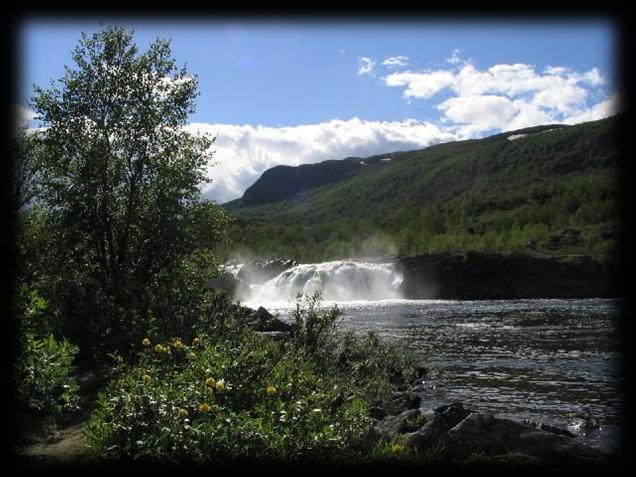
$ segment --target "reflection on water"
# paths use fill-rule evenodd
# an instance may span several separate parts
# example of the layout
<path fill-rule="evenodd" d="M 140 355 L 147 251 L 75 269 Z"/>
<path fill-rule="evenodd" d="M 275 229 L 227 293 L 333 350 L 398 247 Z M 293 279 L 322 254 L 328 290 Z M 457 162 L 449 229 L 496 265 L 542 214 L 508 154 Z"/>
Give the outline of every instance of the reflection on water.
<path fill-rule="evenodd" d="M 432 405 L 458 400 L 475 409 L 491 410 L 502 416 L 517 419 L 531 418 L 563 427 L 572 419 L 587 410 L 604 426 L 619 425 L 621 421 L 620 366 L 618 324 L 620 301 L 608 299 L 577 299 L 571 300 L 425 301 L 396 301 L 345 303 L 338 306 L 344 311 L 343 327 L 362 332 L 375 328 L 383 337 L 403 339 L 405 345 L 427 356 L 430 363 L 439 364 L 444 371 L 427 379 L 424 395 L 425 404 Z"/>

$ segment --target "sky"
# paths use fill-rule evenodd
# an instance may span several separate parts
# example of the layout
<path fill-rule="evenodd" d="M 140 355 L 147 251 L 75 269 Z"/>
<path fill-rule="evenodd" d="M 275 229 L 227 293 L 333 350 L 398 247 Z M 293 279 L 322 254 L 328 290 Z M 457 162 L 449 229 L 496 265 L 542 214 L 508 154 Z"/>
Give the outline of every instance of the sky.
<path fill-rule="evenodd" d="M 616 72 L 619 66 L 614 25 L 608 20 L 558 22 L 554 21 L 412 21 L 408 22 L 274 21 L 129 22 L 106 19 L 103 23 L 122 25 L 135 31 L 135 41 L 143 52 L 155 38 L 171 38 L 172 53 L 178 64 L 199 78 L 199 93 L 196 112 L 190 116 L 187 130 L 216 135 L 214 163 L 209 165 L 212 182 L 200 185 L 204 196 L 222 203 L 237 198 L 268 168 L 281 164 L 294 165 L 422 148 L 436 143 L 479 137 L 540 124 L 572 124 L 607 117 L 620 110 L 621 91 Z M 19 31 L 20 88 L 18 114 L 31 128 L 38 125 L 30 104 L 34 84 L 45 88 L 64 75 L 64 66 L 73 66 L 71 53 L 83 33 L 98 31 L 100 19 L 68 22 L 39 20 L 26 21 Z"/>

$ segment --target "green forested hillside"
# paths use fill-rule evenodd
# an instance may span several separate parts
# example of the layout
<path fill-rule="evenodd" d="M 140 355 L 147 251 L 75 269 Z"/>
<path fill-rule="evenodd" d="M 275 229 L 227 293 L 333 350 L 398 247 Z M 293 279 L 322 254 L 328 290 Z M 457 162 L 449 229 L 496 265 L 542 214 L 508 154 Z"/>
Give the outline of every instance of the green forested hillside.
<path fill-rule="evenodd" d="M 281 255 L 307 261 L 386 253 L 410 255 L 434 252 L 471 250 L 544 254 L 591 254 L 604 260 L 612 253 L 619 224 L 617 167 L 618 163 L 617 138 L 620 116 L 573 126 L 543 126 L 495 135 L 484 139 L 446 143 L 420 150 L 387 154 L 365 159 L 349 158 L 342 162 L 343 175 L 335 174 L 334 161 L 313 165 L 311 175 L 324 168 L 320 181 L 308 184 L 297 167 L 296 176 L 301 182 L 294 183 L 288 170 L 284 177 L 272 169 L 265 173 L 246 193 L 244 198 L 225 205 L 236 218 L 232 231 L 234 246 L 226 252 L 268 256 Z M 276 195 L 255 192 L 282 190 Z"/>

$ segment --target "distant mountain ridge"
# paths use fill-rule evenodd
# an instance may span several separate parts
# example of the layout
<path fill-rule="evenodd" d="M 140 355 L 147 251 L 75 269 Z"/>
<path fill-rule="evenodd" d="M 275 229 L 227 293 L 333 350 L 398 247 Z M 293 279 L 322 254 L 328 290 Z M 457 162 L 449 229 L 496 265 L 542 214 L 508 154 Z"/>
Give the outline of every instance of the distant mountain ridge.
<path fill-rule="evenodd" d="M 524 136 L 566 127 L 568 126 L 560 124 L 554 124 L 530 127 L 504 133 L 497 134 L 483 139 L 475 139 L 443 143 L 412 151 L 397 151 L 363 158 L 359 157 L 349 157 L 338 160 L 331 159 L 317 163 L 295 166 L 279 165 L 266 170 L 252 186 L 248 187 L 241 198 L 222 204 L 230 208 L 255 206 L 273 202 L 292 199 L 296 194 L 325 185 L 345 180 L 358 173 L 363 171 L 363 167 L 369 165 L 385 165 L 388 161 L 399 160 L 406 154 L 426 151 L 435 148 L 443 148 L 460 143 L 470 145 L 477 141 L 497 140 L 514 136 Z"/>
<path fill-rule="evenodd" d="M 528 251 L 527 246 L 551 254 L 590 254 L 598 258 L 612 253 L 620 222 L 618 207 L 620 196 L 618 173 L 620 159 L 618 135 L 623 115 L 619 114 L 609 118 L 575 125 L 550 124 L 501 133 L 484 138 L 443 143 L 417 150 L 392 152 L 364 158 L 352 157 L 299 166 L 278 166 L 265 171 L 241 198 L 222 205 L 237 218 L 230 233 L 235 249 L 264 258 L 278 256 L 304 261 L 345 258 L 353 256 L 392 253 L 407 255 L 467 251 L 515 253 Z"/>

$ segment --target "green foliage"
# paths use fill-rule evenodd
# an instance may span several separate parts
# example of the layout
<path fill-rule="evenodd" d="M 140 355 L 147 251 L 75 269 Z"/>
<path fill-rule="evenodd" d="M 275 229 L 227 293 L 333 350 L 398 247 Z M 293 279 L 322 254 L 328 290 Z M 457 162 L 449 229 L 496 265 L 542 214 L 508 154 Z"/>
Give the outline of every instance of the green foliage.
<path fill-rule="evenodd" d="M 50 327 L 47 319 L 48 303 L 34 291 L 22 286 L 19 291 L 18 307 L 20 355 L 14 364 L 17 402 L 22 412 L 46 415 L 53 415 L 65 410 L 73 410 L 77 408 L 78 394 L 78 386 L 72 375 L 74 370 L 73 361 L 79 348 L 65 339 L 57 340 L 52 333 L 46 331 Z"/>
<path fill-rule="evenodd" d="M 87 435 L 90 449 L 98 457 L 147 459 L 152 461 L 217 463 L 223 466 L 252 460 L 261 463 L 292 463 L 296 462 L 347 463 L 364 462 L 377 457 L 367 440 L 373 420 L 368 415 L 369 407 L 378 403 L 379 394 L 370 392 L 372 387 L 387 389 L 383 404 L 389 408 L 390 391 L 398 389 L 410 375 L 394 376 L 406 357 L 398 357 L 397 349 L 380 342 L 376 336 L 360 339 L 349 333 L 343 341 L 331 334 L 338 310 L 321 310 L 316 297 L 300 300 L 295 312 L 295 337 L 279 342 L 248 329 L 241 330 L 229 325 L 227 333 L 219 334 L 210 330 L 187 342 L 173 337 L 169 342 L 142 341 L 138 364 L 122 367 L 118 377 L 100 397 L 97 408 L 89 423 Z"/>
<path fill-rule="evenodd" d="M 297 347 L 299 351 L 304 351 L 310 353 L 316 353 L 322 350 L 328 349 L 333 343 L 336 327 L 337 320 L 341 317 L 341 313 L 337 307 L 325 310 L 319 308 L 320 296 L 318 291 L 310 297 L 305 297 L 299 295 L 296 306 L 291 315 L 292 325 L 292 343 Z"/>
<path fill-rule="evenodd" d="M 413 255 L 427 253 L 474 251 L 512 253 L 527 252 L 527 241 L 534 240 L 539 251 L 547 248 L 547 234 L 559 234 L 563 228 L 575 227 L 584 238 L 579 251 L 604 260 L 614 247 L 617 240 L 603 241 L 591 232 L 619 226 L 617 165 L 618 157 L 616 129 L 622 119 L 618 117 L 542 132 L 553 127 L 545 126 L 519 131 L 531 135 L 512 141 L 507 139 L 513 132 L 482 139 L 441 144 L 421 150 L 388 154 L 366 159 L 368 165 L 324 184 L 306 189 L 282 200 L 254 202 L 254 196 L 244 204 L 240 199 L 224 206 L 238 218 L 229 231 L 234 245 L 218 251 L 229 256 L 235 253 L 265 257 L 283 256 L 306 262 L 320 261 L 355 256 L 391 254 Z M 276 174 L 264 175 L 257 183 L 276 181 Z M 265 191 L 266 183 L 258 186 Z"/>
<path fill-rule="evenodd" d="M 84 35 L 73 53 L 74 67 L 66 69 L 65 75 L 48 89 L 37 88 L 32 104 L 45 129 L 33 136 L 33 160 L 39 188 L 37 229 L 43 231 L 44 249 L 36 252 L 40 256 L 29 271 L 46 278 L 41 290 L 65 319 L 65 331 L 90 356 L 116 351 L 127 355 L 131 349 L 119 345 L 136 340 L 151 323 L 151 315 L 168 333 L 171 320 L 189 322 L 206 302 L 205 281 L 212 272 L 214 261 L 202 266 L 207 250 L 223 239 L 228 216 L 215 204 L 201 200 L 199 184 L 207 179 L 205 172 L 211 156 L 212 139 L 204 135 L 192 135 L 184 129 L 188 115 L 193 111 L 197 88 L 197 78 L 176 66 L 167 40 L 156 40 L 145 52 L 139 53 L 132 34 L 120 28 L 110 26 L 90 36 Z"/>
<path fill-rule="evenodd" d="M 396 403 L 391 400 L 392 394 L 396 389 L 403 391 L 409 391 L 409 387 L 422 372 L 422 368 L 416 355 L 401 343 L 381 340 L 377 332 L 373 330 L 361 337 L 348 330 L 339 337 L 337 344 L 336 366 L 341 372 L 346 373 L 351 381 L 361 392 L 370 406 L 384 408 L 387 413 L 393 413 L 398 411 Z"/>

